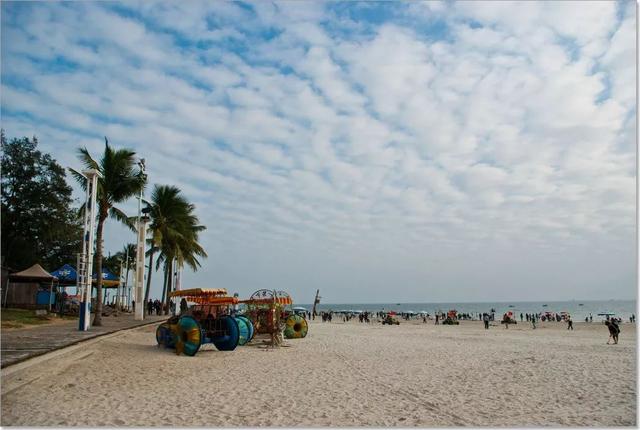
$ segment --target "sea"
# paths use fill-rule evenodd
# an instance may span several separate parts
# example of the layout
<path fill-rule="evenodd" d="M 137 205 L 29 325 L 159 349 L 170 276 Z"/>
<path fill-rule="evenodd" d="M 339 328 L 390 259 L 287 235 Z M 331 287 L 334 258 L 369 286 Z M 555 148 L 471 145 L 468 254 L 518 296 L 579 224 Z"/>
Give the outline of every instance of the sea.
<path fill-rule="evenodd" d="M 475 317 L 479 313 L 489 312 L 494 308 L 496 315 L 501 315 L 511 310 L 519 319 L 519 314 L 552 312 L 556 313 L 565 312 L 569 313 L 574 321 L 584 321 L 585 317 L 593 316 L 594 321 L 604 320 L 605 316 L 597 315 L 604 313 L 614 314 L 615 318 L 621 318 L 625 321 L 629 321 L 629 316 L 637 314 L 636 300 L 611 300 L 601 301 L 587 300 L 581 301 L 560 301 L 498 302 L 460 302 L 438 303 L 355 303 L 329 304 L 321 303 L 316 307 L 316 311 L 337 311 L 352 310 L 377 312 L 382 310 L 387 311 L 403 312 L 412 311 L 416 313 L 425 311 L 432 315 L 438 312 L 446 312 L 454 309 L 461 313 L 468 313 Z M 303 306 L 309 310 L 313 309 L 311 304 L 297 304 L 294 306 Z"/>

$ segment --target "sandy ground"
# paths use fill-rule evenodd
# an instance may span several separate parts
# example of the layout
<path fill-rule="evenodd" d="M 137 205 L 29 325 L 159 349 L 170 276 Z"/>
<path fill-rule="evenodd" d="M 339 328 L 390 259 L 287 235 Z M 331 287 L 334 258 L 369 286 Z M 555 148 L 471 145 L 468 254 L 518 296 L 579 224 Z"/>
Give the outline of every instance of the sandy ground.
<path fill-rule="evenodd" d="M 624 323 L 619 345 L 606 345 L 608 334 L 605 325 L 577 323 L 575 331 L 568 332 L 564 323 L 543 323 L 534 331 L 528 324 L 484 330 L 481 322 L 468 322 L 456 327 L 404 322 L 399 326 L 337 322 L 325 323 L 315 320 L 306 339 L 286 341 L 289 347 L 272 350 L 247 345 L 230 352 L 219 352 L 210 344 L 194 357 L 176 356 L 174 352 L 156 347 L 153 326 L 125 332 L 34 365 L 2 369 L 2 425 L 39 426 L 251 426 L 401 426 L 636 426 L 636 326 Z"/>

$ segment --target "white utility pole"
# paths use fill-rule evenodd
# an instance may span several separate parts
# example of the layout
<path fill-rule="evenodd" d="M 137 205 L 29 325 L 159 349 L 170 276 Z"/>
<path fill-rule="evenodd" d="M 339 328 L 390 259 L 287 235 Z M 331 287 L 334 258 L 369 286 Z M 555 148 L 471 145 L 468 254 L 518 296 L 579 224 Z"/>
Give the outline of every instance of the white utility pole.
<path fill-rule="evenodd" d="M 145 268 L 144 264 L 145 254 L 146 224 L 148 220 L 148 216 L 142 217 L 141 214 L 141 208 L 144 189 L 141 188 L 138 205 L 137 228 L 137 240 L 136 265 L 134 298 L 136 305 L 134 319 L 137 320 L 144 320 L 144 309 L 146 305 L 144 302 L 144 274 Z M 145 160 L 141 159 L 138 163 L 141 170 L 142 175 L 145 175 Z"/>
<path fill-rule="evenodd" d="M 81 172 L 87 179 L 85 209 L 83 236 L 83 247 L 78 263 L 78 285 L 80 292 L 79 331 L 88 331 L 90 326 L 90 306 L 92 294 L 92 280 L 93 258 L 95 234 L 95 222 L 97 210 L 96 206 L 97 192 L 97 180 L 103 175 L 96 169 L 89 169 Z"/>
<path fill-rule="evenodd" d="M 136 303 L 135 316 L 135 320 L 144 320 L 144 274 L 145 270 L 144 261 L 145 248 L 146 230 L 146 224 L 149 218 L 145 216 L 138 219 L 138 228 L 137 257 L 135 277 L 135 293 L 134 295 Z"/>

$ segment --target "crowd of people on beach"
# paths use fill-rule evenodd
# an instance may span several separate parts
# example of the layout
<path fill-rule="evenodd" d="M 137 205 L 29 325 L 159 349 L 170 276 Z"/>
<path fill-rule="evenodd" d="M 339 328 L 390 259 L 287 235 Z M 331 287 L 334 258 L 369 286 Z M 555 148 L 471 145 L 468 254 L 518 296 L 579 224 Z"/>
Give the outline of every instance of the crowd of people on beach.
<path fill-rule="evenodd" d="M 436 325 L 448 318 L 447 313 L 437 312 L 433 315 L 422 313 L 417 314 L 412 312 L 362 311 L 340 311 L 336 312 L 330 310 L 321 311 L 319 315 L 323 322 L 331 322 L 335 312 L 341 316 L 342 323 L 357 318 L 360 323 L 382 322 L 389 314 L 404 320 L 422 319 L 423 323 L 434 320 Z M 539 322 L 565 322 L 568 330 L 574 330 L 573 319 L 567 312 L 557 313 L 552 312 L 526 313 L 520 312 L 519 316 L 520 322 L 526 322 L 531 324 L 532 329 L 536 329 Z M 482 321 L 485 329 L 489 329 L 491 321 L 495 321 L 495 308 L 489 312 L 477 313 L 459 313 L 455 316 L 460 320 L 473 320 Z M 612 341 L 617 345 L 622 319 L 606 316 L 604 323 L 608 328 L 610 334 L 608 344 Z M 507 329 L 510 324 L 517 324 L 516 315 L 511 312 L 507 312 L 503 316 L 501 322 Z M 593 317 L 591 313 L 585 319 L 585 323 L 593 323 Z M 629 323 L 635 323 L 635 314 L 629 317 Z M 309 314 L 309 317 L 315 319 L 315 315 Z"/>

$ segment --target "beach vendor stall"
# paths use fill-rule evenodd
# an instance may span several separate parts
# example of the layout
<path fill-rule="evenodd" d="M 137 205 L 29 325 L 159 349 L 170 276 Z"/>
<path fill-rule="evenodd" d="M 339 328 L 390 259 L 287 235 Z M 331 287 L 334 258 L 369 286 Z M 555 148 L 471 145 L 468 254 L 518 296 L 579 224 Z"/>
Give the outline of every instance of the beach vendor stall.
<path fill-rule="evenodd" d="M 9 282 L 5 292 L 4 305 L 8 307 L 24 308 L 28 309 L 41 308 L 51 310 L 55 303 L 55 282 L 57 278 L 46 271 L 38 263 L 20 272 L 14 273 L 9 275 Z"/>

